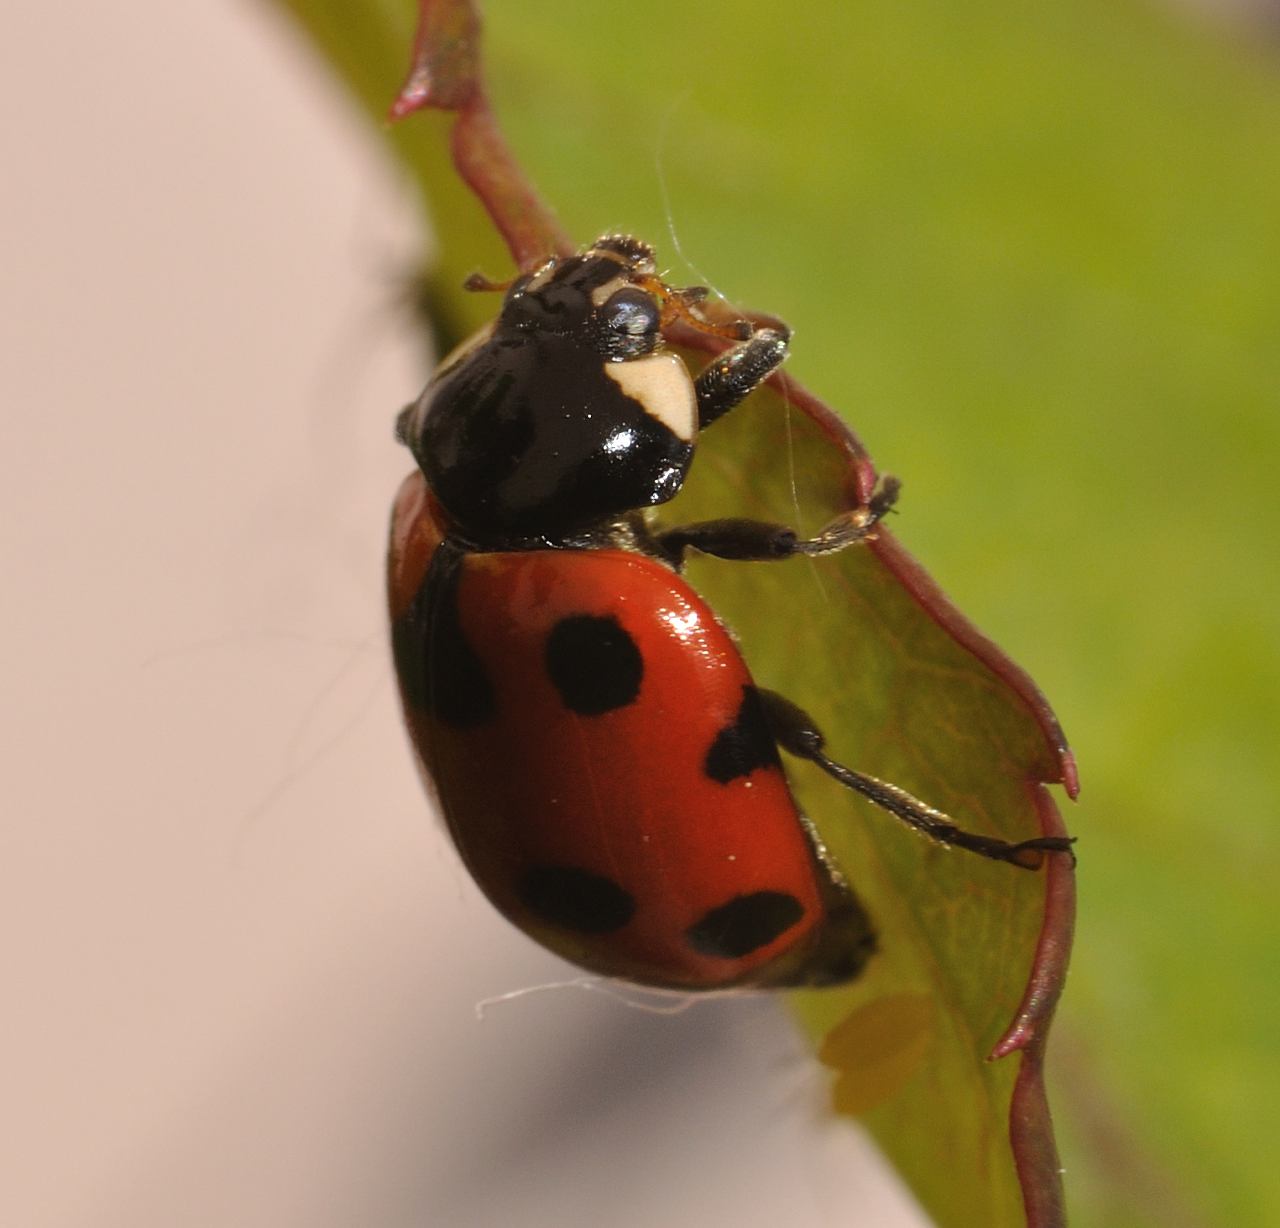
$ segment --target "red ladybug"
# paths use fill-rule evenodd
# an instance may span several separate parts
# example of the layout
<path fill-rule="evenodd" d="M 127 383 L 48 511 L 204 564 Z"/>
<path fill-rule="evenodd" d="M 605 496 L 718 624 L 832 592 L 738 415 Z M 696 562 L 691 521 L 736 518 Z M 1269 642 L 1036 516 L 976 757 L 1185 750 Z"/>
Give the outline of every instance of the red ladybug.
<path fill-rule="evenodd" d="M 756 685 L 730 633 L 678 573 L 688 548 L 732 560 L 780 559 L 836 551 L 866 538 L 897 495 L 888 479 L 871 501 L 807 540 L 785 526 L 735 518 L 660 529 L 644 510 L 672 499 L 687 476 L 699 431 L 741 401 L 787 357 L 785 330 L 736 327 L 739 343 L 692 378 L 678 355 L 663 349 L 662 326 L 676 316 L 714 332 L 695 306 L 705 291 L 672 289 L 657 277 L 652 248 L 630 237 L 605 236 L 579 256 L 553 258 L 509 286 L 499 318 L 444 360 L 420 398 L 401 415 L 397 431 L 421 467 L 403 483 L 394 510 L 389 564 L 393 649 L 409 728 L 456 845 L 478 885 L 505 916 L 546 947 L 590 971 L 647 985 L 685 989 L 836 984 L 856 977 L 876 946 L 872 924 L 789 791 L 778 748 L 811 761 L 845 784 L 937 839 L 1030 869 L 1070 842 L 1052 836 L 1014 844 L 966 832 L 901 790 L 832 762 L 811 719 L 791 702 Z"/>

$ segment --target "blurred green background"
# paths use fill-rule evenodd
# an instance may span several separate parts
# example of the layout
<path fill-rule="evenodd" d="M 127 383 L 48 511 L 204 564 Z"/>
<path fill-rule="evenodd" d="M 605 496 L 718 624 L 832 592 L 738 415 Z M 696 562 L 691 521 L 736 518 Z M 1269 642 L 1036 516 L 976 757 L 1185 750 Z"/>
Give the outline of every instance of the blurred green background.
<path fill-rule="evenodd" d="M 584 240 L 615 227 L 658 240 L 676 281 L 709 279 L 732 301 L 777 313 L 796 329 L 791 370 L 847 417 L 880 465 L 906 483 L 896 531 L 968 615 L 1038 679 L 1066 727 L 1080 762 L 1085 793 L 1066 818 L 1080 838 L 1080 917 L 1074 962 L 1050 1057 L 1050 1083 L 1074 1222 L 1090 1226 L 1280 1224 L 1280 1186 L 1271 1152 L 1280 1133 L 1276 927 L 1267 899 L 1279 885 L 1275 809 L 1280 703 L 1280 344 L 1280 47 L 1259 24 L 1227 24 L 1195 9 L 1113 0 L 1030 6 L 1009 0 L 844 0 L 795 6 L 703 0 L 699 5 L 611 7 L 565 0 L 531 9 L 519 0 L 489 0 L 487 33 L 493 98 L 512 144 L 572 235 Z"/>

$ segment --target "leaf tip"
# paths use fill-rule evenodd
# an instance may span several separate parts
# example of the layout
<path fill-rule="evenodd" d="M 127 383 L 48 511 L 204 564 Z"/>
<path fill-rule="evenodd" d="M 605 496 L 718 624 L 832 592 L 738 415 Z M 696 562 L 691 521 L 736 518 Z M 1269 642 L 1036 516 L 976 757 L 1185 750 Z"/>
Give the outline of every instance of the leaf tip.
<path fill-rule="evenodd" d="M 1073 753 L 1064 741 L 1058 748 L 1058 755 L 1061 771 L 1061 782 L 1069 798 L 1074 801 L 1079 797 L 1080 785 L 1077 764 Z"/>
<path fill-rule="evenodd" d="M 427 107 L 459 112 L 476 93 L 479 75 L 480 18 L 471 0 L 420 0 L 418 28 L 415 37 L 410 67 L 404 83 L 388 110 L 388 121 L 395 122 Z"/>
<path fill-rule="evenodd" d="M 425 65 L 414 64 L 399 92 L 388 109 L 387 118 L 389 122 L 397 122 L 428 106 L 431 92 L 430 75 Z"/>

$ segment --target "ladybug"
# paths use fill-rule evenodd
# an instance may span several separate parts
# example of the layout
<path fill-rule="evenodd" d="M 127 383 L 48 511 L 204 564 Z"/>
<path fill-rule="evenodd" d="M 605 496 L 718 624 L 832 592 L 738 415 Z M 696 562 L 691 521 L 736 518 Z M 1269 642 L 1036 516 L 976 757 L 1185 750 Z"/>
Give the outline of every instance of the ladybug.
<path fill-rule="evenodd" d="M 700 432 L 734 407 L 784 362 L 790 341 L 786 328 L 712 324 L 699 307 L 705 289 L 674 289 L 658 277 L 653 249 L 630 236 L 606 235 L 577 256 L 556 256 L 505 286 L 473 278 L 470 287 L 506 291 L 499 317 L 444 359 L 417 401 L 400 414 L 396 431 L 420 467 L 403 484 L 395 504 L 388 564 L 393 651 L 411 738 L 458 850 L 476 882 L 501 913 L 548 949 L 595 973 L 650 986 L 686 990 L 834 985 L 856 977 L 877 945 L 871 921 L 790 792 L 780 752 L 807 760 L 933 838 L 1029 869 L 1069 842 L 1050 837 L 1012 843 L 970 833 L 905 792 L 828 759 L 822 735 L 806 712 L 755 682 L 730 632 L 679 573 L 689 549 L 729 560 L 774 560 L 825 554 L 867 539 L 896 498 L 898 484 L 887 478 L 868 502 L 807 539 L 785 525 L 731 518 L 662 529 L 649 510 L 675 497 L 689 471 Z M 663 327 L 677 319 L 738 342 L 692 377 L 680 356 L 664 347 Z"/>

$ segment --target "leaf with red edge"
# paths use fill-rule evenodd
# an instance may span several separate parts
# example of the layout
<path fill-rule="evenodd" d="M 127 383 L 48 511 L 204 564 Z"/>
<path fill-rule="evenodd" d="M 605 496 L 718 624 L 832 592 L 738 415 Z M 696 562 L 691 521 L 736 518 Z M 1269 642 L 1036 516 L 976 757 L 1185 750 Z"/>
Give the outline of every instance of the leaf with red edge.
<path fill-rule="evenodd" d="M 799 1011 L 835 1073 L 835 1107 L 861 1116 L 940 1224 L 1053 1224 L 1063 1220 L 1061 1184 L 1040 1073 L 1046 1032 L 1065 969 L 1074 903 L 1071 859 L 1058 855 L 1036 874 L 933 845 L 801 764 L 792 773 L 798 796 L 877 921 L 881 950 L 862 979 L 850 989 L 797 994 Z M 737 632 L 759 681 L 796 699 L 819 720 L 833 757 L 907 788 L 969 828 L 1015 840 L 1064 830 L 1044 785 L 1059 782 L 1075 793 L 1074 767 L 1054 717 L 1027 677 L 961 617 L 887 530 L 870 546 L 810 562 L 755 568 L 699 558 L 688 572 Z M 444 247 L 438 294 L 456 328 L 490 309 L 445 288 L 477 265 L 499 273 L 457 179 L 473 190 L 519 267 L 571 246 L 522 173 L 498 130 L 479 71 L 479 24 L 470 4 L 425 0 L 407 83 L 391 109 L 397 116 L 431 106 L 451 112 L 444 123 L 403 125 L 392 139 L 427 191 Z M 876 475 L 859 441 L 828 408 L 789 378 L 779 377 L 707 435 L 688 487 L 670 509 L 671 520 L 747 515 L 786 521 L 808 532 L 869 497 Z M 386 110 L 402 10 L 371 10 L 358 21 L 334 0 L 288 0 L 376 114 Z M 680 333 L 676 341 L 705 351 L 708 338 Z"/>
<path fill-rule="evenodd" d="M 881 950 L 860 981 L 847 990 L 797 994 L 802 1016 L 821 1045 L 822 1059 L 838 1071 L 837 1107 L 856 1108 L 939 1223 L 1023 1223 L 1054 1224 L 1063 1218 L 1058 1168 L 1040 1075 L 1045 1032 L 1065 970 L 1073 911 L 1073 875 L 1069 858 L 1051 857 L 1044 871 L 1032 874 L 929 843 L 817 773 L 797 768 L 790 773 L 802 804 L 869 907 L 879 927 Z M 1074 770 L 1057 724 L 1029 680 L 959 616 L 887 531 L 870 547 L 800 565 L 798 575 L 697 560 L 688 572 L 737 632 L 760 682 L 799 699 L 825 729 L 832 756 L 905 787 L 974 830 L 1020 839 L 1064 830 L 1043 784 L 1064 779 L 1074 791 Z M 723 422 L 673 515 L 744 514 L 795 520 L 808 529 L 869 495 L 872 474 L 855 439 L 802 390 L 785 382 L 786 401 L 769 391 Z"/>

